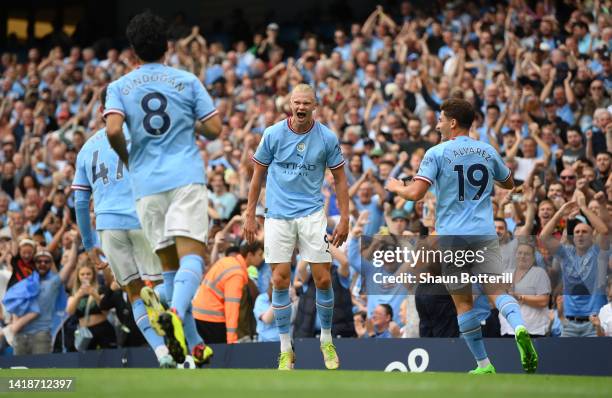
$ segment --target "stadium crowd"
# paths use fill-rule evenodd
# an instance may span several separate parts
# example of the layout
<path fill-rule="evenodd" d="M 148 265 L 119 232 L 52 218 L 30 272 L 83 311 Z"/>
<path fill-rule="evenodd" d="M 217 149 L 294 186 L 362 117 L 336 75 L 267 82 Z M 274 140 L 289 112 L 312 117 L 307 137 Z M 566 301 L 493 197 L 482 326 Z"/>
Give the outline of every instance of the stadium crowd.
<path fill-rule="evenodd" d="M 478 112 L 470 136 L 492 144 L 503 156 L 521 185 L 510 192 L 496 187 L 496 222 L 505 268 L 514 274 L 513 295 L 518 299 L 530 333 L 535 336 L 612 336 L 612 285 L 606 277 L 612 267 L 607 240 L 612 208 L 612 121 L 610 52 L 612 37 L 610 1 L 541 1 L 510 0 L 508 6 L 491 2 L 454 2 L 429 10 L 416 10 L 407 0 L 392 8 L 376 7 L 365 21 L 343 25 L 328 34 L 303 32 L 297 44 L 288 45 L 282 33 L 296 27 L 270 23 L 248 41 L 238 40 L 227 47 L 176 21 L 171 27 L 176 39 L 168 42 L 166 64 L 193 72 L 204 82 L 223 120 L 222 132 L 216 141 L 198 140 L 210 187 L 208 271 L 218 260 L 241 252 L 243 218 L 252 167 L 251 158 L 265 128 L 289 115 L 288 92 L 301 81 L 316 87 L 319 106 L 315 117 L 339 135 L 350 186 L 352 224 L 348 243 L 332 250 L 335 299 L 333 335 L 347 337 L 443 337 L 459 335 L 454 306 L 443 285 L 391 286 L 375 294 L 361 283 L 368 256 L 362 235 L 410 236 L 435 234 L 435 196 L 430 192 L 422 202 L 408 202 L 383 190 L 387 177 L 413 177 L 426 150 L 441 141 L 435 127 L 441 102 L 450 97 L 466 98 Z M 48 49 L 32 47 L 25 54 L 3 53 L 0 60 L 0 185 L 0 297 L 4 297 L 2 334 L 16 354 L 74 350 L 74 331 L 79 325 L 88 327 L 94 336 L 89 349 L 144 344 L 131 316 L 127 301 L 108 269 L 98 271 L 83 252 L 75 221 L 73 194 L 70 189 L 77 154 L 89 136 L 104 127 L 99 100 L 103 87 L 139 65 L 129 48 L 110 48 L 103 57 L 94 47 L 52 47 Z M 277 341 L 271 307 L 270 265 L 263 263 L 250 268 L 239 309 L 239 333 L 227 341 Z M 316 336 L 319 326 L 315 313 L 313 280 L 297 255 L 291 295 L 297 309 L 293 327 L 294 337 Z M 330 232 L 339 215 L 330 172 L 323 191 Z M 513 331 L 493 311 L 486 321 L 485 336 L 511 335 Z M 34 287 L 5 295 L 12 285 L 38 273 Z M 19 309 L 20 298 L 37 294 L 39 308 Z M 256 215 L 261 223 L 265 214 L 264 194 Z M 194 305 L 205 305 L 205 292 Z"/>

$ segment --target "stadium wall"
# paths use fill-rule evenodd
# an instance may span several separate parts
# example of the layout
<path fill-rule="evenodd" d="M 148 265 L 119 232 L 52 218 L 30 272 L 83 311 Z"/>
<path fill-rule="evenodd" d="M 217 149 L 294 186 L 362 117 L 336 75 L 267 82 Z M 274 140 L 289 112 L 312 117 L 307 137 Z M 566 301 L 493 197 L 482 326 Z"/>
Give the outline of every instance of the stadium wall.
<path fill-rule="evenodd" d="M 341 368 L 345 370 L 368 370 L 418 372 L 428 371 L 445 372 L 464 372 L 474 367 L 473 359 L 463 341 L 459 339 L 339 339 L 335 341 L 341 360 Z M 612 376 L 612 338 L 541 338 L 534 341 L 540 357 L 538 373 L 570 375 Z M 92 351 L 84 354 L 77 353 L 0 357 L 0 368 L 144 368 L 157 367 L 157 362 L 152 351 L 147 348 L 127 348 L 123 349 Z M 211 367 L 216 368 L 275 368 L 278 351 L 278 343 L 259 343 L 255 344 L 213 345 L 215 353 Z M 487 350 L 498 372 L 509 373 L 522 373 L 518 353 L 513 339 L 487 339 Z M 323 369 L 318 339 L 300 339 L 295 342 L 297 369 Z"/>

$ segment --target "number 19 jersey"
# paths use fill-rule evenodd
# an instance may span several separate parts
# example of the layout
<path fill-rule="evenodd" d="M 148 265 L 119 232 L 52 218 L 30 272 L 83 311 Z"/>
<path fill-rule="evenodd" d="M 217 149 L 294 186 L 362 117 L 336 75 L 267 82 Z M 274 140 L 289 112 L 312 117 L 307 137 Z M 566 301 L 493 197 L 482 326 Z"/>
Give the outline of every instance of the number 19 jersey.
<path fill-rule="evenodd" d="M 496 235 L 494 221 L 493 209 L 491 197 L 494 189 L 494 181 L 502 182 L 510 178 L 511 173 L 496 150 L 488 144 L 471 138 L 467 136 L 460 136 L 435 146 L 427 151 L 421 163 L 418 173 L 414 178 L 425 181 L 434 186 L 436 197 L 436 223 L 435 227 L 437 235 Z"/>
<path fill-rule="evenodd" d="M 111 113 L 123 114 L 131 137 L 131 148 L 129 154 L 129 165 L 133 188 L 136 199 L 170 190 L 191 184 L 205 184 L 204 165 L 196 143 L 196 135 L 194 129 L 196 120 L 205 121 L 217 113 L 210 96 L 196 76 L 190 73 L 160 64 L 150 63 L 141 66 L 110 84 L 107 90 L 107 98 L 105 106 L 105 116 Z"/>

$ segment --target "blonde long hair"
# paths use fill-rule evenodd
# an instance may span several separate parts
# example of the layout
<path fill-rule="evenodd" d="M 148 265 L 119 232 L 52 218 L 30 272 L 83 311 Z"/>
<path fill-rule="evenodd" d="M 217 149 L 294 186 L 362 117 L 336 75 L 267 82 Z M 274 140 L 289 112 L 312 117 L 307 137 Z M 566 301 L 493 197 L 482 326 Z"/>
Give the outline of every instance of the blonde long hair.
<path fill-rule="evenodd" d="M 88 259 L 83 259 L 77 266 L 75 272 L 75 281 L 73 289 L 73 295 L 77 293 L 77 291 L 82 287 L 82 283 L 79 277 L 80 270 L 84 268 L 89 268 L 92 272 L 93 278 L 90 284 L 93 288 L 97 290 L 99 286 L 98 281 L 96 276 L 97 274 L 94 264 Z M 93 299 L 93 295 L 89 295 L 86 306 L 88 307 L 91 303 Z"/>

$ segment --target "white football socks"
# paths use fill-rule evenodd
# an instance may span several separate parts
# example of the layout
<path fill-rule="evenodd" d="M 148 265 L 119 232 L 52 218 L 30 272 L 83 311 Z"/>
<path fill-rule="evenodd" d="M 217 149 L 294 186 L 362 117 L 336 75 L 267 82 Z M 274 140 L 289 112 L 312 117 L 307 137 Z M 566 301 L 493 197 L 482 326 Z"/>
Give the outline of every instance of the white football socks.
<path fill-rule="evenodd" d="M 320 340 L 321 344 L 326 343 L 330 343 L 332 342 L 332 338 L 331 329 L 321 329 Z"/>
<path fill-rule="evenodd" d="M 289 334 L 290 333 L 282 333 L 278 335 L 280 336 L 281 349 L 281 352 L 289 352 L 293 351 L 292 349 L 291 338 Z"/>
<path fill-rule="evenodd" d="M 477 360 L 478 367 L 481 368 L 487 367 L 487 366 L 491 364 L 491 363 L 488 357 L 482 360 Z"/>

